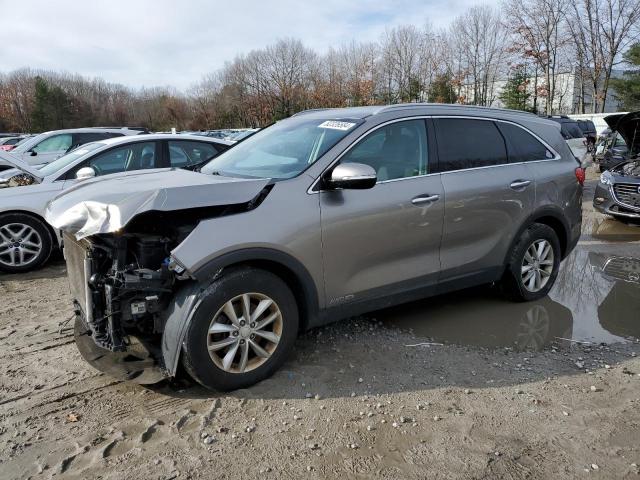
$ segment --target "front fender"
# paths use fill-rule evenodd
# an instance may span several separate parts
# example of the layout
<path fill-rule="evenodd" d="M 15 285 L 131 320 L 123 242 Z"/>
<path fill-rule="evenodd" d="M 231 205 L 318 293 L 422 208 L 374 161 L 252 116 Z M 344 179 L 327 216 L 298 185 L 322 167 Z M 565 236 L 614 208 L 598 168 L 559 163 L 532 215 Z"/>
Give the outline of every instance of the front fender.
<path fill-rule="evenodd" d="M 175 376 L 178 366 L 182 344 L 193 314 L 204 297 L 210 283 L 206 285 L 195 282 L 189 282 L 180 288 L 175 294 L 170 304 L 164 312 L 164 331 L 163 331 L 161 348 L 164 365 L 167 372 L 170 376 Z"/>

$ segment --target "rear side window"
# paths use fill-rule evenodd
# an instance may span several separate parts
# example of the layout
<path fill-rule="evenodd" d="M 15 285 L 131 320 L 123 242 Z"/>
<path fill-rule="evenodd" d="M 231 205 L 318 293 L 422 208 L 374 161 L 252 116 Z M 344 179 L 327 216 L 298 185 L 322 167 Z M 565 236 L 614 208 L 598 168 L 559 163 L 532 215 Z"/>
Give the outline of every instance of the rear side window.
<path fill-rule="evenodd" d="M 169 141 L 169 150 L 170 166 L 178 168 L 202 163 L 210 160 L 217 155 L 218 149 L 210 143 L 193 141 Z"/>
<path fill-rule="evenodd" d="M 494 122 L 488 120 L 449 118 L 440 118 L 435 120 L 437 126 L 436 130 L 439 155 L 439 171 L 450 171 L 504 164 L 508 163 L 505 141 Z"/>
<path fill-rule="evenodd" d="M 513 124 L 501 122 L 496 123 L 506 139 L 509 161 L 512 163 L 549 159 L 555 158 L 553 153 L 534 137 L 522 128 Z"/>

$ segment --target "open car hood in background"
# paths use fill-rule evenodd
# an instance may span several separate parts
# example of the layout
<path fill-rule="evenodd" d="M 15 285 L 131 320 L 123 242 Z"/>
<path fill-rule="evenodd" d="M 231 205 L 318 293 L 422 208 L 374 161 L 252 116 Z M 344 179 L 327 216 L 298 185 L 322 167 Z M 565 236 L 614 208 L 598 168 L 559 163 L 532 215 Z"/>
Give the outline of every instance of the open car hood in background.
<path fill-rule="evenodd" d="M 626 143 L 630 153 L 638 153 L 640 150 L 640 111 L 636 111 L 621 116 L 617 121 L 614 129 L 622 136 Z M 610 117 L 605 117 L 605 122 L 608 118 Z"/>
<path fill-rule="evenodd" d="M 97 234 L 115 232 L 126 226 L 133 218 L 142 213 L 152 211 L 163 212 L 208 207 L 244 204 L 255 198 L 269 182 L 269 179 L 244 179 L 203 174 L 180 169 L 170 169 L 166 168 L 116 174 L 84 181 L 64 192 L 48 203 L 45 214 L 46 220 L 55 228 L 70 233 L 78 239 Z"/>
<path fill-rule="evenodd" d="M 614 114 L 604 117 L 604 121 L 608 124 L 612 131 L 617 131 L 622 137 L 631 153 L 638 153 L 640 150 L 640 111 L 626 113 Z"/>
<path fill-rule="evenodd" d="M 603 119 L 607 124 L 611 130 L 615 130 L 617 123 L 620 119 L 626 115 L 626 113 L 619 113 L 617 114 L 612 114 L 605 117 Z"/>
<path fill-rule="evenodd" d="M 0 159 L 25 173 L 26 173 L 32 176 L 39 182 L 43 179 L 42 172 L 31 166 L 19 158 L 19 157 L 0 150 Z"/>

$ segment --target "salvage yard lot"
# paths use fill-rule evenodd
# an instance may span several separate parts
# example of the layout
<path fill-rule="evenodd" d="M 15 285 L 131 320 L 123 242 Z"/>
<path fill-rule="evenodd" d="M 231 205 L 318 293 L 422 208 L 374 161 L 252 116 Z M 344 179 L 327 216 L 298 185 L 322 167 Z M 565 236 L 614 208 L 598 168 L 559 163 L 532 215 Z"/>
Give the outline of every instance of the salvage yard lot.
<path fill-rule="evenodd" d="M 70 302 L 63 261 L 57 260 L 43 270 L 29 274 L 0 277 L 0 478 L 231 478 L 515 478 L 637 478 L 640 462 L 640 353 L 640 287 L 598 276 L 594 258 L 640 258 L 640 229 L 605 219 L 591 210 L 593 179 L 585 190 L 583 237 L 576 251 L 564 262 L 559 281 L 548 299 L 532 304 L 509 304 L 487 287 L 367 315 L 309 332 L 297 341 L 295 354 L 275 376 L 250 389 L 216 395 L 183 380 L 150 388 L 119 382 L 90 368 L 80 357 L 73 343 Z"/>

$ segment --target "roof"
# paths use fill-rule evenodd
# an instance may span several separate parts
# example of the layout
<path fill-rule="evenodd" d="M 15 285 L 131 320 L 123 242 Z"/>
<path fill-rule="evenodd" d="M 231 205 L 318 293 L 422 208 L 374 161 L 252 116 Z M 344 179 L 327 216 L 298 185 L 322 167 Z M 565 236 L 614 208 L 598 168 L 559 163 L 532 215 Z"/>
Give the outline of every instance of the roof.
<path fill-rule="evenodd" d="M 339 108 L 313 109 L 300 112 L 293 116 L 310 116 L 314 118 L 326 118 L 328 115 L 343 118 L 352 118 L 361 119 L 383 113 L 401 110 L 407 111 L 416 110 L 432 110 L 456 112 L 460 114 L 464 112 L 470 113 L 473 112 L 477 114 L 481 112 L 490 113 L 494 115 L 502 113 L 506 113 L 514 115 L 522 115 L 530 118 L 535 116 L 535 114 L 518 110 L 504 109 L 489 107 L 453 104 L 423 103 L 406 103 L 402 104 Z"/>
<path fill-rule="evenodd" d="M 143 134 L 145 135 L 131 136 L 122 136 L 99 140 L 95 142 L 109 145 L 113 145 L 122 143 L 133 142 L 159 140 L 192 140 L 201 142 L 221 144 L 229 146 L 234 145 L 234 142 L 225 140 L 219 138 L 202 136 L 200 135 L 174 134 Z"/>

